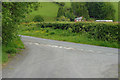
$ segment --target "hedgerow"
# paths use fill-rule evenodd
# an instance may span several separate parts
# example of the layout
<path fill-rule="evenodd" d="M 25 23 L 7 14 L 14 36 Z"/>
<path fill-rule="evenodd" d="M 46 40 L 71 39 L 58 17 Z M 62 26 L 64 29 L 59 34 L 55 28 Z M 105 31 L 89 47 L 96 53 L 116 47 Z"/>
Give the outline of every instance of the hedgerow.
<path fill-rule="evenodd" d="M 73 23 L 68 23 L 70 22 L 66 23 L 62 22 L 61 23 L 57 22 L 58 23 L 38 23 L 36 24 L 38 28 L 39 27 L 43 28 L 50 27 L 55 29 L 59 29 L 70 30 L 75 33 L 87 33 L 89 38 L 93 38 L 97 40 L 101 40 L 106 41 L 114 42 L 118 41 L 118 24 L 116 23 L 105 23 L 101 22 L 103 23 L 91 22 L 87 22 Z"/>

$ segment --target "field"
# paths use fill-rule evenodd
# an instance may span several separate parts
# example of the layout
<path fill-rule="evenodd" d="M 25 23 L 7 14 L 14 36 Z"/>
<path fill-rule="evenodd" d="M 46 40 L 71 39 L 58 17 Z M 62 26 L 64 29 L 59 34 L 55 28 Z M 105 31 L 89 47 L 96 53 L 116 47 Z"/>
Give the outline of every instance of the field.
<path fill-rule="evenodd" d="M 27 20 L 31 22 L 34 17 L 34 16 L 39 15 L 43 16 L 45 21 L 51 22 L 49 21 L 55 21 L 55 17 L 56 18 L 59 7 L 57 4 L 50 2 L 42 2 L 41 1 L 40 6 L 37 11 L 34 11 L 29 14 L 26 18 Z"/>
<path fill-rule="evenodd" d="M 71 6 L 71 2 L 65 2 L 65 7 L 70 8 Z"/>

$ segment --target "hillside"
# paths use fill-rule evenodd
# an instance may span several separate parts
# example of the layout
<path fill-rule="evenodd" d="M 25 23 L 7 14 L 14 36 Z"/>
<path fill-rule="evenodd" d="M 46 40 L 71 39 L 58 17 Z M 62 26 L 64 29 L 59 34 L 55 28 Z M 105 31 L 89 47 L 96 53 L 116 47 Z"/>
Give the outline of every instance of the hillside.
<path fill-rule="evenodd" d="M 52 2 L 40 2 L 40 6 L 37 11 L 34 11 L 29 14 L 26 18 L 27 20 L 31 22 L 33 18 L 37 15 L 39 15 L 43 16 L 45 21 L 48 22 L 55 21 L 56 19 L 57 13 L 60 6 L 59 5 Z M 115 14 L 115 21 L 118 21 L 118 3 L 116 2 L 111 2 L 111 3 L 114 7 L 116 11 Z M 69 2 L 65 2 L 65 6 L 64 7 L 70 8 L 71 7 L 71 3 Z"/>
<path fill-rule="evenodd" d="M 54 21 L 56 16 L 57 16 L 57 14 L 59 7 L 57 4 L 51 2 L 47 3 L 49 2 L 42 2 L 41 1 L 40 6 L 37 11 L 34 11 L 30 13 L 27 17 L 27 20 L 32 21 L 32 18 L 33 20 L 34 16 L 39 15 L 43 16 L 45 21 Z"/>
<path fill-rule="evenodd" d="M 57 14 L 59 7 L 59 5 L 51 2 L 42 2 L 41 1 L 40 6 L 37 11 L 34 11 L 29 14 L 26 18 L 28 21 L 33 21 L 31 20 L 35 17 L 33 16 L 39 15 L 43 16 L 45 21 L 49 22 L 57 20 L 56 19 Z M 67 8 L 71 7 L 71 3 L 70 2 L 66 2 L 65 5 L 65 7 L 69 7 Z"/>

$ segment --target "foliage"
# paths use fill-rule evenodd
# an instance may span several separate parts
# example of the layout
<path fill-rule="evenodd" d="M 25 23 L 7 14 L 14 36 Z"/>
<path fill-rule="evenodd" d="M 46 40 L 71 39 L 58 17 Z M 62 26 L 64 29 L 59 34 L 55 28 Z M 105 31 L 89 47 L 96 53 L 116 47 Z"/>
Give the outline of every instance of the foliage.
<path fill-rule="evenodd" d="M 64 22 L 66 23 L 62 22 L 64 23 L 38 23 L 37 26 L 40 27 L 44 28 L 49 27 L 56 29 L 65 29 L 66 30 L 70 28 L 72 29 L 72 32 L 77 33 L 87 33 L 91 39 L 92 38 L 98 40 L 108 41 L 113 42 L 117 42 L 118 40 L 118 24 L 116 23 L 99 23 L 95 22 L 91 23 L 93 22 L 88 22 L 74 23 L 68 23 Z"/>
<path fill-rule="evenodd" d="M 2 5 L 2 34 L 3 44 L 6 45 L 10 42 L 13 42 L 13 39 L 16 38 L 17 34 L 17 26 L 21 21 L 22 23 L 22 21 L 27 13 L 31 11 L 31 9 L 35 7 L 36 6 L 38 5 L 35 5 L 39 3 L 26 2 L 20 3 L 22 2 L 3 2 Z"/>
<path fill-rule="evenodd" d="M 93 18 L 88 18 L 87 21 L 90 21 L 94 22 L 96 20 Z"/>
<path fill-rule="evenodd" d="M 72 11 L 73 13 L 72 8 L 64 8 L 65 10 L 65 17 L 69 18 L 71 20 L 69 21 L 74 21 L 75 17 L 76 16 L 72 13 Z"/>
<path fill-rule="evenodd" d="M 101 19 L 110 19 L 114 20 L 115 16 L 115 10 L 113 6 L 114 5 L 109 4 L 111 3 L 99 2 L 89 2 L 85 5 L 87 5 L 90 17 L 92 18 Z"/>
<path fill-rule="evenodd" d="M 87 3 L 83 2 L 79 2 L 77 3 L 75 2 L 71 4 L 73 11 L 73 13 L 77 16 L 82 16 L 86 18 L 90 18 L 88 17 L 92 18 L 99 19 L 109 19 L 107 20 L 111 19 L 114 20 L 115 18 L 115 9 L 113 5 L 109 2 L 85 2 Z"/>
<path fill-rule="evenodd" d="M 3 55 L 2 59 L 4 63 L 5 62 L 8 60 L 8 53 L 9 55 L 12 54 L 17 53 L 19 51 L 18 48 L 23 48 L 24 46 L 22 42 L 18 36 L 17 32 L 18 30 L 18 26 L 23 20 L 24 22 L 24 19 L 26 15 L 27 14 L 32 11 L 33 7 L 34 8 L 36 9 L 38 6 L 37 4 L 39 3 L 25 2 L 20 3 L 22 2 L 2 2 L 2 44 L 3 42 L 2 48 L 3 46 L 2 51 L 3 49 L 2 57 Z"/>
<path fill-rule="evenodd" d="M 62 16 L 58 18 L 57 17 L 57 21 L 70 21 L 70 19 L 65 17 L 66 16 Z"/>
<path fill-rule="evenodd" d="M 43 22 L 44 20 L 42 16 L 40 15 L 36 15 L 33 20 L 35 22 Z"/>
<path fill-rule="evenodd" d="M 24 47 L 23 43 L 20 38 L 21 37 L 18 37 L 15 39 L 14 40 L 12 43 L 8 43 L 7 46 L 3 45 L 2 46 L 2 61 L 3 63 L 8 61 L 8 54 L 12 56 L 14 53 L 14 56 L 16 52 L 17 54 L 20 50 L 21 49 L 25 48 Z"/>
<path fill-rule="evenodd" d="M 86 18 L 89 18 L 89 14 L 88 10 L 86 6 L 86 3 L 82 2 L 75 2 L 71 4 L 73 11 L 73 13 L 77 16 L 82 16 Z"/>
<path fill-rule="evenodd" d="M 61 19 L 61 15 L 63 17 L 64 16 L 69 19 L 71 20 L 69 21 L 74 21 L 75 16 L 74 15 L 72 12 L 72 9 L 71 8 L 63 7 L 65 8 L 61 7 L 60 7 L 58 11 L 57 17 L 60 17 Z M 57 20 L 58 20 L 58 19 L 57 18 Z"/>
<path fill-rule="evenodd" d="M 60 7 L 57 14 L 57 17 L 64 16 L 64 8 L 62 7 Z"/>
<path fill-rule="evenodd" d="M 29 21 L 30 23 L 36 15 L 41 15 L 44 19 L 44 21 L 48 22 L 52 22 L 56 21 L 56 19 L 59 7 L 62 7 L 57 4 L 54 4 L 58 2 L 56 2 L 52 3 L 54 2 L 40 2 L 40 5 L 38 9 L 39 10 L 33 11 L 29 14 L 27 16 L 25 19 Z M 117 2 L 115 3 L 116 2 L 111 2 L 108 4 L 112 4 L 114 8 L 115 10 L 116 8 L 116 13 L 115 11 L 116 15 L 115 13 L 116 17 L 119 17 L 118 16 L 117 13 L 118 15 L 118 9 Z M 67 8 L 72 8 L 71 5 L 71 4 L 75 2 L 65 2 L 65 6 L 63 7 L 64 9 L 66 8 L 69 9 Z M 75 15 L 73 11 L 71 12 L 69 10 L 65 10 L 64 13 L 63 17 L 64 16 L 68 18 L 66 15 L 66 13 L 69 13 L 70 12 L 70 16 L 72 13 L 73 17 Z M 86 6 L 87 9 L 89 14 L 88 6 L 87 8 L 87 3 L 86 4 L 85 2 Z M 114 20 L 117 21 L 118 21 L 117 18 Z M 77 17 L 76 15 L 75 17 Z M 92 19 L 92 16 L 91 17 Z"/>
<path fill-rule="evenodd" d="M 66 17 L 70 19 L 70 21 L 74 21 L 75 17 L 73 13 L 67 12 L 65 13 L 65 17 Z"/>

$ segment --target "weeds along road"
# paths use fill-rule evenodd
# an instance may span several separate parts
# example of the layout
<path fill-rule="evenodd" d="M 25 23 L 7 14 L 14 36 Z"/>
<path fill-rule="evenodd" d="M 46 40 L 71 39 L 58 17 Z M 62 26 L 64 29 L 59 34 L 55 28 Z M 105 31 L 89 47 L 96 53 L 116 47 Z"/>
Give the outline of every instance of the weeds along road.
<path fill-rule="evenodd" d="M 117 78 L 118 76 L 118 50 L 114 48 L 109 48 L 96 46 L 81 44 L 67 42 L 51 40 L 39 38 L 24 36 L 22 36 L 22 39 L 26 47 L 26 48 L 23 52 L 18 55 L 11 61 L 9 63 L 3 70 L 3 78 Z"/>

